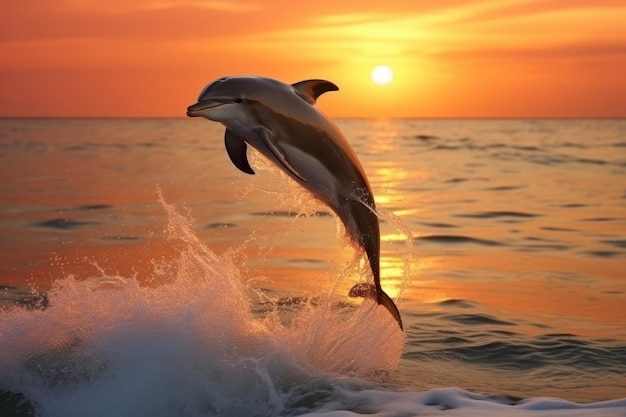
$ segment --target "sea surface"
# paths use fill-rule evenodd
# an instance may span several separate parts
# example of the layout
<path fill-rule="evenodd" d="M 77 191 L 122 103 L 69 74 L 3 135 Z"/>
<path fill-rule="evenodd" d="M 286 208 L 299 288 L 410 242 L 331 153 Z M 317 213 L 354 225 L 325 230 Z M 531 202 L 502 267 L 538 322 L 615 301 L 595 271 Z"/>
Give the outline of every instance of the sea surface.
<path fill-rule="evenodd" d="M 402 333 L 388 312 L 368 300 L 347 298 L 351 285 L 370 279 L 367 265 L 331 212 L 258 154 L 250 151 L 254 177 L 235 169 L 224 150 L 222 125 L 198 119 L 0 119 L 0 416 L 359 416 L 626 416 L 626 120 L 337 120 L 361 160 L 373 188 L 382 224 L 382 286 L 397 302 L 406 330 Z"/>

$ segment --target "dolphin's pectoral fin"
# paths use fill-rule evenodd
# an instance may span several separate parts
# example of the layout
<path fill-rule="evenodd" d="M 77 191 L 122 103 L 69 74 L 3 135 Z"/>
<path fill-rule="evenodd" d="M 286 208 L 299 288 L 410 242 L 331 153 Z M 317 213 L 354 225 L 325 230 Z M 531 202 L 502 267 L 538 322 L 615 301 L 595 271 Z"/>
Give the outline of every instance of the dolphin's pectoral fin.
<path fill-rule="evenodd" d="M 318 97 L 322 94 L 329 91 L 336 91 L 340 89 L 333 83 L 329 81 L 316 79 L 311 80 L 307 80 L 292 84 L 292 86 L 298 95 L 306 101 L 311 104 L 315 104 Z"/>
<path fill-rule="evenodd" d="M 224 137 L 226 150 L 233 164 L 244 173 L 253 175 L 255 174 L 254 170 L 250 166 L 247 157 L 247 146 L 245 141 L 241 138 L 233 133 L 230 129 L 226 129 L 225 135 Z"/>
<path fill-rule="evenodd" d="M 403 330 L 403 326 L 400 314 L 394 302 L 382 289 L 378 291 L 373 283 L 358 283 L 351 288 L 348 295 L 351 297 L 357 297 L 372 298 L 376 300 L 379 305 L 383 305 L 391 314 L 398 323 L 401 330 Z"/>
<path fill-rule="evenodd" d="M 278 145 L 274 139 L 271 132 L 266 128 L 261 126 L 255 129 L 256 134 L 259 136 L 268 148 L 274 155 L 277 159 L 284 167 L 287 170 L 296 177 L 302 181 L 306 183 L 306 180 L 293 166 L 284 150 Z"/>

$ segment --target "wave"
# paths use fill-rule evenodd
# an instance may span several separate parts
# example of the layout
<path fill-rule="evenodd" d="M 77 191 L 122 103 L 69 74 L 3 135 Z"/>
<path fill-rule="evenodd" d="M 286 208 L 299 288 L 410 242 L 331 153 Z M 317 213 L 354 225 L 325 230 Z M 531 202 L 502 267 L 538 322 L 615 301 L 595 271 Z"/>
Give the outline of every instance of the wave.
<path fill-rule="evenodd" d="M 531 213 L 514 211 L 487 211 L 483 212 L 471 213 L 459 214 L 455 217 L 475 218 L 482 219 L 509 218 L 520 218 L 524 219 L 537 217 L 539 215 Z"/>
<path fill-rule="evenodd" d="M 57 279 L 46 297 L 47 302 L 24 310 L 17 301 L 14 308 L 0 309 L 0 408 L 2 416 L 17 414 L 24 399 L 41 416 L 190 416 L 229 415 L 264 416 L 287 415 L 306 406 L 311 393 L 302 398 L 312 381 L 321 381 L 314 397 L 323 398 L 323 386 L 333 386 L 336 378 L 346 374 L 358 381 L 365 377 L 380 381 L 396 367 L 400 359 L 405 337 L 388 313 L 368 299 L 357 305 L 338 301 L 335 296 L 324 294 L 315 297 L 315 301 L 274 299 L 246 284 L 233 252 L 218 255 L 202 244 L 191 228 L 191 221 L 163 202 L 169 218 L 167 232 L 171 243 L 180 253 L 175 259 L 155 266 L 154 275 L 143 284 L 135 278 L 108 273 L 99 267 L 96 275 L 85 278 L 70 275 Z"/>
<path fill-rule="evenodd" d="M 48 220 L 42 221 L 34 224 L 34 226 L 53 229 L 66 230 L 78 228 L 86 226 L 96 225 L 101 223 L 90 221 L 80 221 L 67 218 L 54 218 Z"/>
<path fill-rule="evenodd" d="M 216 254 L 198 240 L 186 218 L 163 202 L 168 218 L 168 236 L 180 255 L 165 265 L 159 265 L 149 283 L 103 271 L 83 279 L 71 275 L 59 278 L 46 296 L 5 286 L 4 291 L 14 297 L 14 307 L 0 310 L 0 413 L 4 416 L 76 417 L 90 415 L 113 416 L 313 416 L 404 415 L 565 417 L 591 415 L 622 416 L 626 408 L 626 399 L 584 404 L 539 397 L 523 399 L 505 395 L 488 395 L 450 387 L 413 392 L 394 383 L 393 372 L 400 360 L 406 338 L 383 310 L 367 300 L 358 306 L 324 293 L 309 297 L 285 297 L 247 285 L 234 253 Z M 432 315 L 434 319 L 460 326 L 465 330 L 441 332 L 448 325 L 407 329 L 407 337 L 419 339 L 402 358 L 426 363 L 438 358 L 521 373 L 539 371 L 552 361 L 565 378 L 574 370 L 623 374 L 626 347 L 610 340 L 586 341 L 567 334 L 549 334 L 528 339 L 514 332 L 519 324 L 470 310 L 480 307 L 470 300 L 446 299 L 436 304 L 445 309 L 465 309 L 465 314 L 449 312 Z"/>
<path fill-rule="evenodd" d="M 504 370 L 530 372 L 537 370 L 552 374 L 547 380 L 554 379 L 555 374 L 570 376 L 576 373 L 598 374 L 607 373 L 623 375 L 625 368 L 623 360 L 626 354 L 626 347 L 614 341 L 585 341 L 572 335 L 542 335 L 536 338 L 526 339 L 509 334 L 505 336 L 500 334 L 501 340 L 495 342 L 494 335 L 488 332 L 482 334 L 478 333 L 471 336 L 447 338 L 445 342 L 449 347 L 442 349 L 407 353 L 411 359 L 440 359 L 471 363 L 475 366 L 489 366 Z M 488 324 L 483 319 L 480 324 Z M 501 325 L 503 323 L 490 323 Z"/>
<path fill-rule="evenodd" d="M 466 236 L 456 235 L 426 235 L 417 237 L 413 240 L 419 241 L 432 242 L 443 244 L 475 244 L 485 246 L 502 246 L 503 244 L 495 241 L 484 239 L 475 238 Z"/>

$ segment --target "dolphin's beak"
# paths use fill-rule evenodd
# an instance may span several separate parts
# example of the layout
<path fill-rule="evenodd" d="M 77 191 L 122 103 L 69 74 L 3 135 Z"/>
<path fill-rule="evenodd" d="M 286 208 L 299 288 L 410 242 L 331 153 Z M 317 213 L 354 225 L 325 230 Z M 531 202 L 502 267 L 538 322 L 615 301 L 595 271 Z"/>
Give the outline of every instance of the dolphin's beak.
<path fill-rule="evenodd" d="M 225 103 L 221 101 L 207 100 L 202 100 L 197 103 L 192 105 L 188 107 L 187 112 L 187 117 L 195 117 L 202 116 L 202 112 L 205 110 L 223 105 Z"/>
<path fill-rule="evenodd" d="M 187 116 L 190 117 L 194 117 L 201 116 L 201 112 L 206 109 L 212 107 L 214 107 L 216 103 L 212 102 L 199 102 L 197 103 L 192 105 L 188 107 L 187 112 Z"/>

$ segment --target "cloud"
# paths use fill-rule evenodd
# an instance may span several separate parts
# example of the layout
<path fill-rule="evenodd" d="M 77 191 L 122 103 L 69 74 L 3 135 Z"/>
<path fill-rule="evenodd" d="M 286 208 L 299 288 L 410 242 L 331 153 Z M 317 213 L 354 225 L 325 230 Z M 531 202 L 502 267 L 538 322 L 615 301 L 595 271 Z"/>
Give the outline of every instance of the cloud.
<path fill-rule="evenodd" d="M 88 10 L 97 12 L 127 13 L 132 13 L 141 10 L 166 9 L 191 8 L 205 9 L 223 12 L 241 13 L 258 11 L 263 9 L 262 5 L 238 1 L 218 0 L 137 0 L 133 1 L 119 0 L 109 0 L 105 1 L 97 0 L 66 0 L 66 6 L 67 10 Z"/>
<path fill-rule="evenodd" d="M 576 11 L 593 10 L 601 10 L 605 12 L 609 9 L 619 9 L 626 10 L 626 6 L 622 0 L 599 0 L 595 1 L 583 0 L 529 0 L 531 1 L 489 3 L 483 8 L 476 8 L 475 12 L 463 19 L 458 21 L 458 23 L 471 22 L 480 22 L 516 18 L 522 18 L 542 15 Z"/>
<path fill-rule="evenodd" d="M 264 8 L 257 4 L 252 4 L 240 2 L 228 1 L 192 1 L 182 2 L 176 1 L 170 3 L 170 7 L 174 6 L 178 7 L 185 5 L 201 8 L 205 8 L 213 10 L 225 12 L 242 13 L 256 12 L 261 10 Z"/>
<path fill-rule="evenodd" d="M 437 57 L 444 60 L 510 60 L 514 60 L 522 62 L 539 62 L 548 60 L 565 59 L 589 59 L 612 58 L 626 58 L 626 44 L 619 42 L 606 42 L 598 41 L 596 42 L 590 42 L 570 43 L 558 45 L 534 46 L 503 48 L 496 48 L 457 50 L 452 50 L 443 52 L 436 54 Z"/>
<path fill-rule="evenodd" d="M 60 39 L 151 39 L 155 41 L 177 39 L 182 40 L 225 35 L 233 36 L 233 28 L 237 28 L 237 33 L 253 33 L 267 29 L 267 22 L 250 17 L 263 11 L 262 7 L 252 3 L 228 1 L 202 1 L 194 0 L 172 1 L 168 0 L 152 2 L 144 1 L 88 1 L 65 3 L 58 3 L 35 0 L 37 7 L 27 7 L 27 2 L 11 2 L 4 12 L 11 17 L 0 25 L 0 42 Z M 246 23 L 241 24 L 242 16 Z"/>

